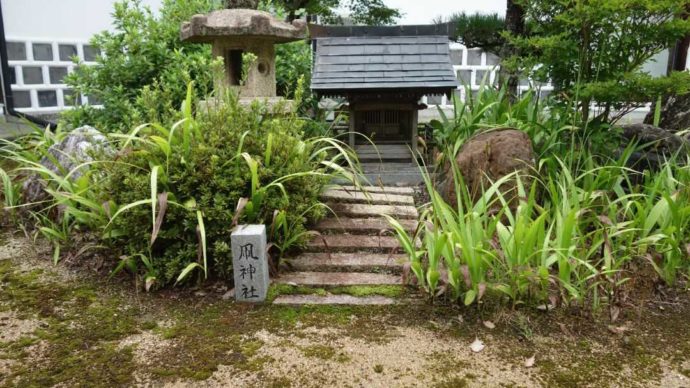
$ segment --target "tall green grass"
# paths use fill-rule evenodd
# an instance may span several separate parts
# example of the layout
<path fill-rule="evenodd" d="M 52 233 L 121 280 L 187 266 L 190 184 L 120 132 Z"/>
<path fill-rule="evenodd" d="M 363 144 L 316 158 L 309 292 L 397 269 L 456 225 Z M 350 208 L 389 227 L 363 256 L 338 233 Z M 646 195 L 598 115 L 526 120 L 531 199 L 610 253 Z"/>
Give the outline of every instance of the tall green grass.
<path fill-rule="evenodd" d="M 421 167 L 430 201 L 421 208 L 419 228 L 410 234 L 393 217 L 387 217 L 410 260 L 410 270 L 419 286 L 432 298 L 444 298 L 470 305 L 479 302 L 489 292 L 510 304 L 557 305 L 577 305 L 597 310 L 605 306 L 614 312 L 632 290 L 626 286 L 631 278 L 647 275 L 638 268 L 653 268 L 659 279 L 670 285 L 688 281 L 690 267 L 690 161 L 671 157 L 659 171 L 646 171 L 643 176 L 628 167 L 630 155 L 636 150 L 636 144 L 630 144 L 619 153 L 600 154 L 594 151 L 590 141 L 610 136 L 609 150 L 619 148 L 614 132 L 601 128 L 589 128 L 602 132 L 590 137 L 569 125 L 569 115 L 553 104 L 541 107 L 529 92 L 514 105 L 509 105 L 502 90 L 489 89 L 480 91 L 474 99 L 457 105 L 455 119 L 440 124 L 447 133 L 439 144 L 445 160 L 452 160 L 465 141 L 475 133 L 497 127 L 511 126 L 529 133 L 537 152 L 537 164 L 531 171 L 511 174 L 487 185 L 479 197 L 472 197 L 462 178 L 462 173 L 452 162 L 448 173 L 454 184 L 457 202 L 449 204 L 437 190 L 435 179 Z"/>

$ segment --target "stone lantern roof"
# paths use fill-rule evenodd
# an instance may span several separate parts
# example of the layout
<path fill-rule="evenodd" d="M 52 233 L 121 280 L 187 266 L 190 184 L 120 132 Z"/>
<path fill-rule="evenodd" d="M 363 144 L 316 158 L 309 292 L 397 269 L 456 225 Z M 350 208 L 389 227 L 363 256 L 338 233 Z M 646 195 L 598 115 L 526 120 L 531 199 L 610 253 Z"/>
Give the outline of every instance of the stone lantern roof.
<path fill-rule="evenodd" d="M 194 15 L 190 21 L 183 23 L 181 30 L 181 40 L 196 43 L 211 43 L 216 40 L 234 37 L 266 38 L 277 43 L 283 43 L 305 39 L 307 35 L 307 27 L 305 22 L 301 20 L 295 20 L 291 24 L 278 19 L 267 12 L 249 9 L 225 9 L 212 12 L 205 15 Z"/>

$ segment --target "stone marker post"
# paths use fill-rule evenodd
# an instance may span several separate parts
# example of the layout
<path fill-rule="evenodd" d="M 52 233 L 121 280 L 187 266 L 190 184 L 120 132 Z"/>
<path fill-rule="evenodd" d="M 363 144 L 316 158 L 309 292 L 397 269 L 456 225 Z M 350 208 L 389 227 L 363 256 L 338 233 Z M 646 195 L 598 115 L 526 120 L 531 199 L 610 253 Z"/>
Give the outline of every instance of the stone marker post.
<path fill-rule="evenodd" d="M 235 297 L 236 301 L 253 303 L 265 301 L 269 284 L 269 274 L 267 254 L 266 250 L 267 246 L 266 228 L 265 225 L 239 225 L 231 235 L 231 242 L 233 258 L 233 265 L 235 289 Z"/>

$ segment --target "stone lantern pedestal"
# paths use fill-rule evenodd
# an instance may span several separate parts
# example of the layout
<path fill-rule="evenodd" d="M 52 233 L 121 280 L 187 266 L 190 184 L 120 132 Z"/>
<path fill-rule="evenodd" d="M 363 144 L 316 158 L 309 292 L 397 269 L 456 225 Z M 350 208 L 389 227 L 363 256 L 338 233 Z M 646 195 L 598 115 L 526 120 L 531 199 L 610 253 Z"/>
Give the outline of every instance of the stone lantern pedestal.
<path fill-rule="evenodd" d="M 266 12 L 249 9 L 224 9 L 204 15 L 196 15 L 188 22 L 183 23 L 181 30 L 181 40 L 196 43 L 211 43 L 214 57 L 222 57 L 224 62 L 224 79 L 216 81 L 218 89 L 228 88 L 237 90 L 242 104 L 248 104 L 255 100 L 265 101 L 271 106 L 282 103 L 291 106 L 290 102 L 276 96 L 275 50 L 273 45 L 305 39 L 307 35 L 306 22 L 297 19 L 290 24 L 276 18 Z M 214 103 L 208 100 L 206 105 Z"/>

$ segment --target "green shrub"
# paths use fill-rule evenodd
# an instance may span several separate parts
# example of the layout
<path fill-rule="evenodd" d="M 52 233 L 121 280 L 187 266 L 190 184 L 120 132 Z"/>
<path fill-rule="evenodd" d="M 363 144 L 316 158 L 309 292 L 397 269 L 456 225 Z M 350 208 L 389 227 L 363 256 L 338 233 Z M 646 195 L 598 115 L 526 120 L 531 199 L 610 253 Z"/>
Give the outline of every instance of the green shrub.
<path fill-rule="evenodd" d="M 645 75 L 642 66 L 656 54 L 673 45 L 690 31 L 690 21 L 683 17 L 690 2 L 686 0 L 601 0 L 583 1 L 515 0 L 524 7 L 527 26 L 527 35 L 509 37 L 510 42 L 518 48 L 522 56 L 516 60 L 521 68 L 527 70 L 535 80 L 542 82 L 551 81 L 558 95 L 577 105 L 584 119 L 588 119 L 591 103 L 596 103 L 602 107 L 600 117 L 604 121 L 614 121 L 620 118 L 615 111 L 622 110 L 626 112 L 633 108 L 656 100 L 660 94 L 688 94 L 690 78 L 687 74 L 678 74 L 671 80 L 664 77 L 652 77 Z"/>
<path fill-rule="evenodd" d="M 74 258 L 89 249 L 107 249 L 110 257 L 121 257 L 114 272 L 125 270 L 144 276 L 146 288 L 167 286 L 176 283 L 205 278 L 229 279 L 231 272 L 230 235 L 235 224 L 263 223 L 267 225 L 274 259 L 299 246 L 309 237 L 306 224 L 324 215 L 325 210 L 317 199 L 324 186 L 334 175 L 353 178 L 350 172 L 357 169 L 346 145 L 328 137 L 306 137 L 303 130 L 308 121 L 291 114 L 276 115 L 267 107 L 257 102 L 248 107 L 241 106 L 234 95 L 228 95 L 214 108 L 192 113 L 193 93 L 190 86 L 177 122 L 169 126 L 154 123 L 138 126 L 127 134 L 110 134 L 116 157 L 98 154 L 84 175 L 76 180 L 69 178 L 75 171 L 52 172 L 38 163 L 49 147 L 61 138 L 62 134 L 40 133 L 16 142 L 5 142 L 4 153 L 18 166 L 7 174 L 9 180 L 19 177 L 24 173 L 38 173 L 45 181 L 48 200 L 32 205 L 29 218 L 36 230 L 55 245 L 55 261 L 66 254 Z M 86 169 L 85 163 L 74 170 Z"/>
<path fill-rule="evenodd" d="M 126 131 L 138 123 L 167 120 L 174 123 L 176 113 L 185 97 L 187 82 L 194 80 L 199 96 L 206 95 L 212 88 L 211 54 L 209 45 L 183 43 L 179 37 L 179 30 L 182 22 L 187 20 L 194 14 L 205 13 L 219 6 L 219 2 L 214 0 L 190 0 L 184 1 L 164 0 L 158 17 L 141 4 L 141 0 L 123 0 L 116 3 L 113 14 L 115 30 L 99 33 L 93 37 L 91 44 L 102 52 L 95 65 L 79 64 L 73 73 L 67 76 L 65 81 L 74 91 L 76 95 L 88 96 L 90 104 L 101 103 L 104 109 L 87 106 L 78 106 L 63 113 L 62 120 L 72 127 L 88 124 L 107 132 Z"/>

